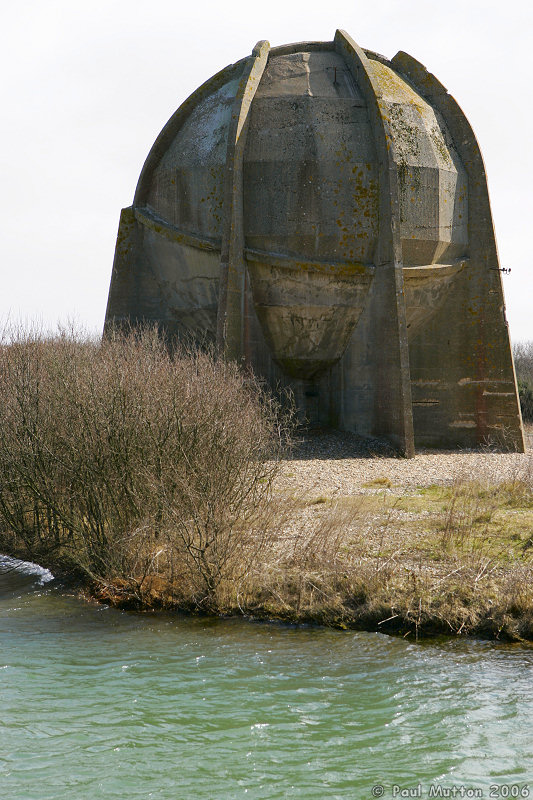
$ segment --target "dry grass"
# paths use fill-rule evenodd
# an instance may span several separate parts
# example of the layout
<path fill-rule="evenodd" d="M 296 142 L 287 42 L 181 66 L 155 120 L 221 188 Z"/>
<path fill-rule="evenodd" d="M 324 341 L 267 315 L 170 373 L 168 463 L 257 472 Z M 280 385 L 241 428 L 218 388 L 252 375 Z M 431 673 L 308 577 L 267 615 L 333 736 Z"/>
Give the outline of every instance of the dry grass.
<path fill-rule="evenodd" d="M 294 621 L 308 620 L 343 627 L 358 627 L 415 635 L 441 633 L 465 635 L 478 634 L 511 639 L 533 639 L 533 485 L 531 461 L 510 480 L 498 481 L 497 475 L 481 483 L 459 476 L 451 487 L 434 486 L 417 492 L 379 491 L 384 485 L 378 482 L 375 493 L 321 502 L 299 500 L 287 529 L 278 536 L 274 552 L 242 583 L 240 608 L 254 615 L 266 615 Z"/>

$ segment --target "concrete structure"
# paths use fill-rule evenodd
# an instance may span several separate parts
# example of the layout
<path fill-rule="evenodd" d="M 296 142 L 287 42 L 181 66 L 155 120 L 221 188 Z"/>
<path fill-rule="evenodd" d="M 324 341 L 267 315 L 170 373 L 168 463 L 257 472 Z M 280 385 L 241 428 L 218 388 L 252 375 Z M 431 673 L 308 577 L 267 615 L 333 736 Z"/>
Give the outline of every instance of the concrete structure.
<path fill-rule="evenodd" d="M 521 452 L 524 442 L 495 240 L 482 157 L 469 123 L 448 91 L 418 62 L 401 51 L 391 60 L 359 47 L 345 32 L 337 31 L 333 42 L 309 42 L 273 48 L 260 41 L 251 56 L 225 68 L 199 88 L 175 113 L 158 137 L 143 167 L 132 206 L 122 211 L 106 317 L 106 323 L 157 321 L 173 335 L 216 341 L 226 355 L 250 366 L 273 385 L 292 386 L 300 413 L 312 423 L 388 438 L 409 457 L 416 446 L 469 447 L 491 440 Z"/>

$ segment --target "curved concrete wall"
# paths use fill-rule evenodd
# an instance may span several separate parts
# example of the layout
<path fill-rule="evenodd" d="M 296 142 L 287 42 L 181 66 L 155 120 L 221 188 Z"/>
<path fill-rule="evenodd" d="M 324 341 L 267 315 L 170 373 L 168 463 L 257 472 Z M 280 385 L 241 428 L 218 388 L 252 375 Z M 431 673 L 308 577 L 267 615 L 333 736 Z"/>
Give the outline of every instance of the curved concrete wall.
<path fill-rule="evenodd" d="M 467 173 L 469 187 L 467 268 L 457 277 L 444 301 L 422 330 L 418 331 L 410 344 L 410 359 L 415 427 L 420 444 L 441 446 L 449 443 L 474 446 L 490 441 L 500 442 L 505 448 L 524 451 L 524 439 L 507 322 L 499 262 L 484 165 L 478 142 L 462 110 L 443 85 L 421 64 L 406 53 L 399 52 L 391 62 L 417 89 L 443 118 Z"/>
<path fill-rule="evenodd" d="M 389 120 L 394 147 L 394 155 L 398 177 L 400 213 L 400 231 L 403 264 L 412 266 L 446 262 L 465 256 L 468 239 L 467 231 L 468 207 L 468 182 L 466 173 L 443 118 L 408 82 L 389 65 L 369 58 L 369 65 L 379 93 L 382 112 Z"/>
<path fill-rule="evenodd" d="M 235 96 L 240 81 L 237 76 L 212 93 L 204 97 L 186 118 L 152 173 L 146 196 L 146 205 L 167 221 L 184 231 L 201 236 L 222 237 L 222 226 L 228 133 Z"/>

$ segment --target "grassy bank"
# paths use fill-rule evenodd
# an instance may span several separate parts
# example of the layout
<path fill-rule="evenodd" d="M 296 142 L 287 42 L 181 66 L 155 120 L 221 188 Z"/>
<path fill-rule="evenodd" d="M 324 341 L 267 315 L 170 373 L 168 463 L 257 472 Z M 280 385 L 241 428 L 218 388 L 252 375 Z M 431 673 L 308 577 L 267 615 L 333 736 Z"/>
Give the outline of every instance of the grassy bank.
<path fill-rule="evenodd" d="M 288 617 L 316 617 L 333 624 L 417 635 L 436 633 L 485 635 L 513 639 L 533 639 L 533 498 L 530 465 L 512 481 L 477 482 L 474 478 L 458 477 L 452 486 L 437 486 L 406 490 L 379 478 L 367 487 L 367 494 L 331 500 L 322 496 L 310 500 L 300 513 L 309 519 L 304 535 L 288 535 L 280 549 L 285 551 L 285 557 L 267 567 L 258 583 L 263 587 L 262 598 L 272 612 Z"/>
<path fill-rule="evenodd" d="M 159 608 L 314 623 L 418 636 L 438 634 L 488 636 L 508 640 L 533 639 L 533 461 L 524 455 L 512 474 L 458 474 L 447 485 L 419 486 L 395 484 L 385 475 L 376 475 L 354 493 L 319 494 L 284 488 L 278 477 L 286 470 L 287 417 L 254 380 L 203 352 L 167 352 L 154 330 L 127 336 L 118 335 L 100 343 L 70 333 L 48 338 L 24 334 L 0 348 L 0 552 L 37 562 L 71 580 L 89 596 L 123 607 L 142 610 Z M 366 453 L 367 464 L 385 463 Z"/>
<path fill-rule="evenodd" d="M 459 476 L 453 485 L 406 490 L 377 479 L 363 495 L 333 500 L 323 496 L 296 499 L 275 495 L 272 501 L 277 510 L 261 556 L 238 581 L 219 584 L 216 606 L 219 613 L 359 629 L 380 631 L 416 637 L 439 634 L 481 636 L 510 641 L 533 640 L 533 495 L 530 465 L 512 481 L 481 483 Z M 145 581 L 142 597 L 132 598 L 131 588 L 124 584 L 93 587 L 99 599 L 129 608 L 194 608 L 163 575 L 151 576 Z"/>

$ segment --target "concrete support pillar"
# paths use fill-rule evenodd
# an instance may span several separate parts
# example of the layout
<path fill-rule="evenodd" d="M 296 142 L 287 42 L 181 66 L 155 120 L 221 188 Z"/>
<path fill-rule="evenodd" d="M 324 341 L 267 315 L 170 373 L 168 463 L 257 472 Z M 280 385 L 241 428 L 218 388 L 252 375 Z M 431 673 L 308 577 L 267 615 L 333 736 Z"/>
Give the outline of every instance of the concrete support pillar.
<path fill-rule="evenodd" d="M 226 179 L 220 267 L 220 281 L 217 323 L 217 347 L 226 357 L 240 361 L 245 357 L 246 349 L 244 337 L 246 286 L 246 269 L 244 256 L 243 201 L 243 161 L 249 117 L 249 110 L 267 62 L 270 46 L 267 41 L 259 41 L 244 68 L 235 99 L 229 131 L 226 161 Z"/>
<path fill-rule="evenodd" d="M 374 391 L 372 433 L 388 437 L 408 458 L 414 456 L 414 441 L 410 384 L 409 359 L 404 296 L 400 231 L 398 177 L 394 153 L 394 143 L 388 120 L 382 112 L 379 89 L 376 85 L 363 50 L 343 31 L 337 30 L 334 42 L 335 48 L 344 59 L 367 104 L 374 136 L 379 166 L 379 227 L 378 242 L 374 259 L 376 267 L 366 318 L 355 334 L 367 338 L 361 345 L 366 347 L 373 379 Z"/>

